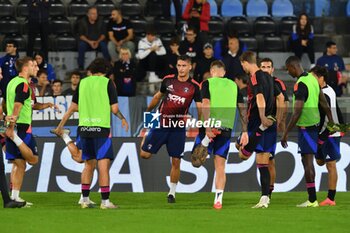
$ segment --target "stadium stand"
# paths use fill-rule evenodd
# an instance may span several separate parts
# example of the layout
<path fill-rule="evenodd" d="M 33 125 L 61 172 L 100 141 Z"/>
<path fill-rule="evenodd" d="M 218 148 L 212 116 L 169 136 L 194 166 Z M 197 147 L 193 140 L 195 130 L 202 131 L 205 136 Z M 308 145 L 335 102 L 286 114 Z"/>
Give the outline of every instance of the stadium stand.
<path fill-rule="evenodd" d="M 13 16 L 14 14 L 14 10 L 15 8 L 13 4 L 8 0 L 0 0 L 0 9 L 1 9 L 0 13 L 0 17 L 5 16 Z"/>
<path fill-rule="evenodd" d="M 221 9 L 221 15 L 224 17 L 243 16 L 243 6 L 241 2 L 242 1 L 236 0 L 225 0 L 222 2 Z"/>
<path fill-rule="evenodd" d="M 86 13 L 89 7 L 89 3 L 85 0 L 72 0 L 69 4 L 69 12 L 71 16 L 80 17 L 86 15 Z"/>
<path fill-rule="evenodd" d="M 110 16 L 112 10 L 116 7 L 112 0 L 97 0 L 95 3 L 95 4 L 97 7 L 99 14 L 103 16 Z"/>
<path fill-rule="evenodd" d="M 272 5 L 271 12 L 272 10 L 272 16 L 275 17 L 279 17 L 292 16 L 294 15 L 294 11 L 293 4 L 288 0 L 274 0 L 273 4 Z"/>
<path fill-rule="evenodd" d="M 12 16 L 5 16 L 0 18 L 0 33 L 3 34 L 19 33 L 20 31 L 20 25 L 16 19 Z"/>
<path fill-rule="evenodd" d="M 247 16 L 252 17 L 268 16 L 268 7 L 267 3 L 263 0 L 249 0 L 246 6 L 246 12 Z"/>
<path fill-rule="evenodd" d="M 51 3 L 50 10 L 49 12 L 51 16 L 62 16 L 66 15 L 65 8 L 64 4 L 60 1 L 62 0 L 52 0 Z"/>
<path fill-rule="evenodd" d="M 123 13 L 124 16 L 128 16 L 141 15 L 143 12 L 143 6 L 138 2 L 140 1 L 134 0 L 122 0 L 121 3 L 121 9 Z"/>

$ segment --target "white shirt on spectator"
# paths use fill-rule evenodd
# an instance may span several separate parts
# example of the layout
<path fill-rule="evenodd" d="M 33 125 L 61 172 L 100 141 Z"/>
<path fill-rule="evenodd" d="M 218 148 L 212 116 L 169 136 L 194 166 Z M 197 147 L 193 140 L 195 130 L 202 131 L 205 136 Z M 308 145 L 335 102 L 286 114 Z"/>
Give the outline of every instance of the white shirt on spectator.
<path fill-rule="evenodd" d="M 157 55 L 165 55 L 166 53 L 166 51 L 163 45 L 161 40 L 158 38 L 156 38 L 152 41 L 154 42 L 149 42 L 146 37 L 142 39 L 141 39 L 138 44 L 138 51 L 136 55 L 136 58 L 141 59 L 143 59 L 147 57 L 151 52 L 150 48 L 156 46 L 160 47 L 158 48 L 160 49 L 155 51 Z"/>

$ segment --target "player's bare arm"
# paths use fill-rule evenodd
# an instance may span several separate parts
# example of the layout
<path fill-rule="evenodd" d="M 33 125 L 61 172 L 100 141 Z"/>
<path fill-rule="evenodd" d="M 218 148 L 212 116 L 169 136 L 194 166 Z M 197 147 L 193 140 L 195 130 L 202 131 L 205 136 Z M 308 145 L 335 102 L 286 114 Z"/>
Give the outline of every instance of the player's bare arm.
<path fill-rule="evenodd" d="M 209 119 L 210 113 L 210 99 L 206 98 L 203 98 L 202 101 L 202 112 L 204 121 L 207 121 Z M 206 135 L 210 138 L 214 138 L 216 136 L 212 131 L 210 127 L 206 128 Z"/>
<path fill-rule="evenodd" d="M 55 128 L 56 134 L 61 135 L 63 132 L 63 128 L 66 123 L 71 116 L 74 112 L 78 112 L 78 104 L 77 104 L 73 102 L 72 102 L 66 113 L 65 113 L 56 129 Z"/>
<path fill-rule="evenodd" d="M 294 126 L 295 126 L 301 115 L 304 104 L 304 101 L 298 100 L 295 101 L 295 102 L 293 114 L 289 123 L 283 135 L 281 140 L 281 144 L 284 148 L 288 147 L 287 142 L 288 134 Z"/>
<path fill-rule="evenodd" d="M 153 96 L 153 97 L 146 111 L 150 112 L 151 111 L 158 105 L 164 96 L 164 93 L 163 93 L 159 91 Z"/>
<path fill-rule="evenodd" d="M 329 121 L 329 123 L 334 123 L 330 108 L 326 99 L 323 92 L 321 91 L 320 90 L 319 97 L 319 102 L 321 109 L 325 112 L 327 117 Z"/>
<path fill-rule="evenodd" d="M 272 125 L 274 123 L 266 117 L 265 114 L 266 103 L 263 94 L 260 93 L 256 95 L 256 100 L 258 108 L 260 118 L 262 123 L 264 127 L 268 127 Z"/>
<path fill-rule="evenodd" d="M 112 105 L 111 106 L 111 110 L 114 115 L 118 117 L 122 122 L 122 127 L 125 128 L 126 133 L 129 129 L 129 125 L 127 121 L 124 116 L 120 111 L 117 103 L 116 103 Z"/>
<path fill-rule="evenodd" d="M 240 144 L 242 147 L 242 148 L 249 143 L 249 139 L 247 127 L 247 111 L 244 103 L 237 103 L 240 116 L 240 119 L 242 127 L 242 133 L 241 137 Z"/>
<path fill-rule="evenodd" d="M 286 107 L 285 106 L 285 101 L 284 96 L 281 92 L 276 98 L 276 105 L 277 109 L 276 113 L 276 117 L 278 125 L 279 126 L 281 125 L 284 113 Z"/>

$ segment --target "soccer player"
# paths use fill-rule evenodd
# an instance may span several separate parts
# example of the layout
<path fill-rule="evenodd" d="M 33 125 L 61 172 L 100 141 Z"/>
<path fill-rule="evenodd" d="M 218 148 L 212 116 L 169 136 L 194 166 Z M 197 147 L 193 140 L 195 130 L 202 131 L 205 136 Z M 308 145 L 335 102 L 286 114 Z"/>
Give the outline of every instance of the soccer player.
<path fill-rule="evenodd" d="M 277 137 L 276 132 L 276 125 L 268 116 L 276 116 L 276 100 L 280 103 L 284 101 L 283 95 L 278 87 L 274 83 L 273 77 L 259 69 L 257 65 L 256 57 L 254 53 L 248 50 L 241 55 L 240 60 L 244 71 L 251 76 L 248 82 L 248 124 L 249 142 L 245 148 L 240 150 L 245 155 L 249 156 L 254 150 L 256 153 L 256 163 L 260 173 L 261 190 L 262 192 L 260 200 L 253 208 L 267 208 L 269 203 L 269 190 L 270 184 L 269 163 L 270 153 L 275 151 Z M 277 112 L 277 118 L 279 118 L 279 114 Z M 283 104 L 279 104 L 280 107 Z"/>
<path fill-rule="evenodd" d="M 190 77 L 189 74 L 192 67 L 190 57 L 186 55 L 180 55 L 177 60 L 177 68 L 178 74 L 165 76 L 161 84 L 160 90 L 154 96 L 147 109 L 148 112 L 152 110 L 161 102 L 160 107 L 158 108 L 160 115 L 161 113 L 160 120 L 161 127 L 157 129 L 151 129 L 147 135 L 143 139 L 140 150 L 140 156 L 145 159 L 151 158 L 152 154 L 156 154 L 163 144 L 166 144 L 168 153 L 171 158 L 170 186 L 170 190 L 167 198 L 169 203 L 175 203 L 175 196 L 176 188 L 180 175 L 180 165 L 182 154 L 184 150 L 186 131 L 185 127 L 176 127 L 164 128 L 164 124 L 173 123 L 183 121 L 193 99 L 195 101 L 198 112 L 198 119 L 200 119 L 201 95 L 200 96 L 199 84 Z"/>
<path fill-rule="evenodd" d="M 216 191 L 213 208 L 217 209 L 222 209 L 222 201 L 226 180 L 225 165 L 230 145 L 231 133 L 235 123 L 236 110 L 238 105 L 241 118 L 243 132 L 241 136 L 241 142 L 244 147 L 248 142 L 248 135 L 246 127 L 245 111 L 243 97 L 240 93 L 238 87 L 235 82 L 230 79 L 224 77 L 225 73 L 225 66 L 222 61 L 216 60 L 211 63 L 210 70 L 211 78 L 210 78 L 202 83 L 201 91 L 202 95 L 202 112 L 204 121 L 206 121 L 210 118 L 221 122 L 221 127 L 217 129 L 220 133 L 215 135 L 211 128 L 200 128 L 199 134 L 195 140 L 194 148 L 201 143 L 206 147 L 208 147 L 208 152 L 215 155 L 214 159 L 215 173 L 216 171 L 215 184 Z"/>
<path fill-rule="evenodd" d="M 336 206 L 335 198 L 337 181 L 337 170 L 336 163 L 341 157 L 340 151 L 340 147 L 341 133 L 339 132 L 329 135 L 326 133 L 326 129 L 328 120 L 323 111 L 321 111 L 320 131 L 319 134 L 321 135 L 325 133 L 329 136 L 324 142 L 319 139 L 319 147 L 315 157 L 318 165 L 323 166 L 325 163 L 328 171 L 328 194 L 326 199 L 319 204 L 321 206 Z M 311 71 L 312 75 L 318 78 L 318 82 L 324 94 L 329 106 L 330 106 L 333 119 L 335 124 L 344 123 L 342 114 L 338 105 L 335 90 L 327 84 L 328 76 L 328 72 L 325 67 L 315 66 Z"/>
<path fill-rule="evenodd" d="M 13 164 L 11 174 L 12 190 L 12 194 L 11 198 L 16 201 L 23 202 L 25 201 L 19 197 L 25 171 L 27 161 L 30 165 L 35 165 L 38 161 L 38 153 L 36 143 L 31 131 L 32 112 L 31 97 L 31 90 L 29 83 L 30 76 L 34 74 L 34 64 L 32 58 L 28 57 L 24 57 L 16 60 L 16 67 L 19 72 L 19 75 L 11 80 L 7 86 L 6 97 L 6 102 L 9 125 L 6 131 L 6 159 L 10 160 Z M 27 202 L 27 205 L 33 204 Z"/>
<path fill-rule="evenodd" d="M 82 208 L 89 208 L 93 207 L 89 201 L 89 197 L 92 174 L 97 163 L 99 174 L 99 183 L 101 191 L 101 197 L 102 201 L 100 207 L 102 209 L 113 209 L 118 207 L 109 201 L 110 190 L 109 183 L 109 170 L 111 161 L 114 157 L 110 129 L 110 112 L 118 116 L 119 119 L 124 118 L 119 112 L 118 107 L 117 91 L 112 81 L 104 76 L 110 71 L 111 67 L 109 63 L 102 58 L 97 58 L 90 64 L 89 69 L 92 74 L 81 80 L 78 88 L 72 100 L 72 104 L 64 115 L 55 132 L 59 135 L 64 135 L 64 131 L 63 127 L 72 114 L 77 111 L 79 112 L 79 126 L 78 128 L 82 150 L 82 160 L 84 160 L 85 166 L 84 170 L 88 172 L 83 172 L 81 177 L 83 201 L 81 205 Z M 63 137 L 66 143 L 69 144 L 69 138 Z"/>
<path fill-rule="evenodd" d="M 264 58 L 259 61 L 259 68 L 263 71 L 267 73 L 274 78 L 275 86 L 276 84 L 281 91 L 284 97 L 284 102 L 283 106 L 278 107 L 283 108 L 282 117 L 280 122 L 277 122 L 277 129 L 279 132 L 283 132 L 285 128 L 286 119 L 288 107 L 289 100 L 286 91 L 286 87 L 283 81 L 274 76 L 273 75 L 274 70 L 273 61 L 269 58 Z M 270 181 L 270 186 L 269 197 L 271 200 L 271 196 L 274 189 L 274 185 L 276 177 L 275 161 L 274 156 L 275 158 L 275 151 L 271 151 L 271 153 L 269 161 L 269 165 Z"/>
<path fill-rule="evenodd" d="M 304 72 L 299 58 L 295 56 L 290 56 L 285 62 L 288 72 L 292 77 L 296 77 L 298 79 L 294 87 L 293 102 L 293 114 L 281 139 L 281 144 L 284 148 L 288 147 L 287 142 L 288 134 L 296 124 L 298 127 L 298 141 L 299 153 L 301 154 L 308 195 L 308 200 L 296 207 L 318 207 L 319 205 L 317 199 L 315 185 L 315 171 L 313 161 L 314 156 L 317 152 L 318 128 L 320 121 L 319 105 L 326 114 L 330 123 L 334 123 L 331 112 L 327 104 L 327 102 L 322 92 L 318 83 L 317 78 L 310 73 Z"/>

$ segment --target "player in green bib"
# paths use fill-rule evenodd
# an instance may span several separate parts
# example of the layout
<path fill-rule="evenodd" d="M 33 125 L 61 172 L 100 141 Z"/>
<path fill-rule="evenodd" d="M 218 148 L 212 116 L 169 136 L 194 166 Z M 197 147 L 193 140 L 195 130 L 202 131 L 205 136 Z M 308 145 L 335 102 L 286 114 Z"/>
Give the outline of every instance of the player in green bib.
<path fill-rule="evenodd" d="M 297 81 L 294 87 L 293 102 L 293 114 L 287 127 L 281 139 L 281 143 L 284 148 L 288 147 L 287 142 L 288 134 L 296 124 L 298 127 L 298 145 L 299 149 L 298 153 L 300 153 L 302 157 L 302 162 L 304 167 L 306 184 L 308 193 L 308 200 L 296 207 L 319 207 L 316 195 L 315 182 L 315 171 L 313 163 L 314 156 L 317 152 L 318 133 L 320 120 L 319 107 L 325 112 L 330 122 L 333 123 L 333 120 L 331 112 L 326 100 L 320 88 L 317 78 L 310 73 L 304 72 L 299 57 L 291 56 L 286 61 L 286 66 L 289 74 L 293 77 L 297 77 Z"/>
<path fill-rule="evenodd" d="M 11 80 L 7 86 L 6 97 L 6 103 L 7 113 L 9 121 L 9 125 L 6 131 L 6 159 L 10 160 L 13 164 L 11 173 L 12 191 L 12 199 L 18 201 L 24 202 L 24 200 L 19 197 L 19 194 L 22 184 L 26 166 L 26 162 L 32 165 L 36 164 L 38 161 L 38 153 L 36 143 L 31 131 L 32 113 L 31 89 L 29 83 L 30 76 L 35 74 L 33 58 L 28 57 L 24 57 L 17 60 L 16 65 L 19 75 Z M 27 202 L 27 205 L 31 205 L 32 203 Z"/>
<path fill-rule="evenodd" d="M 200 144 L 208 148 L 209 154 L 214 154 L 214 164 L 216 173 L 215 182 L 216 193 L 213 207 L 216 209 L 222 209 L 222 201 L 226 180 L 225 166 L 230 146 L 231 133 L 235 123 L 237 105 L 239 107 L 239 111 L 241 118 L 243 130 L 241 142 L 244 147 L 248 142 L 248 136 L 246 127 L 246 123 L 244 106 L 243 97 L 239 92 L 239 90 L 235 82 L 229 79 L 224 77 L 226 71 L 224 63 L 218 60 L 211 63 L 210 70 L 211 78 L 203 82 L 201 90 L 202 96 L 202 110 L 204 121 L 211 119 L 221 123 L 221 127 L 213 129 L 209 127 L 207 128 L 201 128 L 198 136 L 196 137 L 194 147 L 195 148 Z"/>
<path fill-rule="evenodd" d="M 54 133 L 62 137 L 62 138 L 68 146 L 70 151 L 79 154 L 79 149 L 75 146 L 67 133 L 63 129 L 66 122 L 74 112 L 79 112 L 79 123 L 78 132 L 80 139 L 82 153 L 81 157 L 85 165 L 81 178 L 82 192 L 83 200 L 81 204 L 81 208 L 91 208 L 93 206 L 89 199 L 90 187 L 94 170 L 97 164 L 99 175 L 99 183 L 101 191 L 101 209 L 113 209 L 118 207 L 109 201 L 110 190 L 109 183 L 109 170 L 111 161 L 114 157 L 111 137 L 110 126 L 111 112 L 121 119 L 123 127 L 128 129 L 128 125 L 124 117 L 119 111 L 118 106 L 117 92 L 113 81 L 104 76 L 111 70 L 110 63 L 102 58 L 96 58 L 90 65 L 88 69 L 91 73 L 91 75 L 81 80 L 74 96 L 73 95 L 72 103 L 68 110 L 63 117 Z"/>

